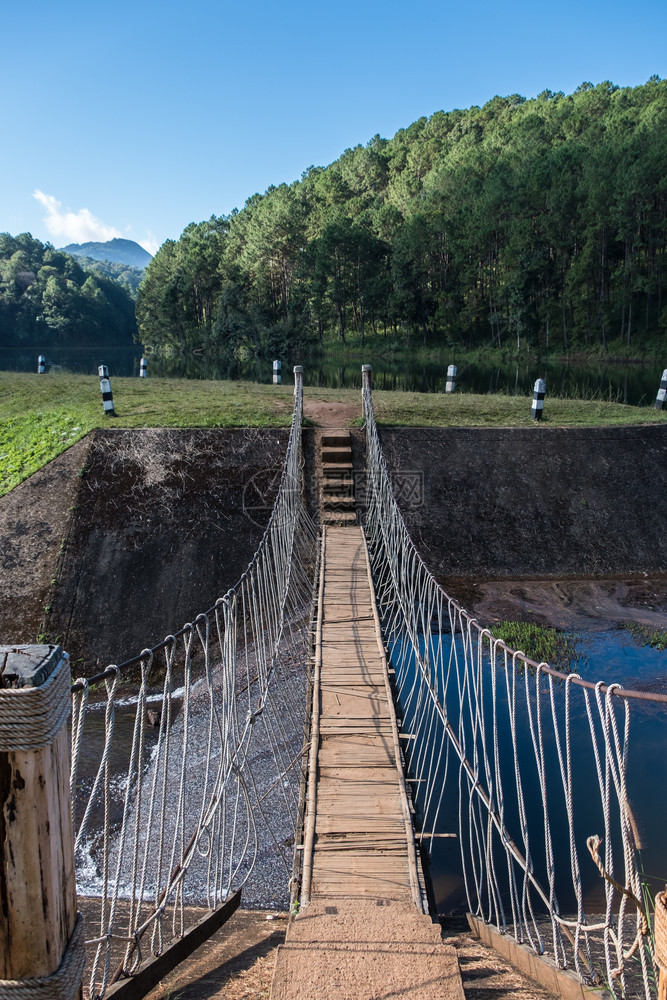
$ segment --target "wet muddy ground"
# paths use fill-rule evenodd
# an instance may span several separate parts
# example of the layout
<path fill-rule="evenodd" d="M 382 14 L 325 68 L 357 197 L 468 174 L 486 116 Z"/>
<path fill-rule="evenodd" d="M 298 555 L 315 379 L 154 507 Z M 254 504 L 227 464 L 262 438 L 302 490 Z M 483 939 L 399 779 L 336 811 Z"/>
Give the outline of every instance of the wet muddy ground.
<path fill-rule="evenodd" d="M 499 621 L 524 621 L 552 627 L 565 632 L 591 632 L 618 627 L 622 623 L 631 622 L 644 624 L 656 630 L 667 629 L 667 578 L 643 576 L 623 580 L 603 579 L 466 581 L 446 578 L 441 581 L 448 594 L 460 603 L 484 625 L 490 626 Z"/>

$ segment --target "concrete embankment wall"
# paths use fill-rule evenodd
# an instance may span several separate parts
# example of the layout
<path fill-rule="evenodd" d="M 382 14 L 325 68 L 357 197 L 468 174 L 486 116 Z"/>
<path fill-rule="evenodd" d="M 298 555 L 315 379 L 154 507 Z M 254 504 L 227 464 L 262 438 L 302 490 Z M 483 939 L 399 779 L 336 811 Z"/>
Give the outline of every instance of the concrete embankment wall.
<path fill-rule="evenodd" d="M 34 641 L 40 629 L 71 652 L 75 673 L 85 673 L 132 656 L 212 605 L 241 576 L 261 538 L 278 484 L 287 441 L 287 430 L 109 430 L 95 432 L 0 501 L 0 642 Z M 539 426 L 522 429 L 382 429 L 382 442 L 415 541 L 426 563 L 440 579 L 499 579 L 664 574 L 667 563 L 667 426 L 603 429 L 562 429 Z M 308 501 L 315 508 L 314 431 L 304 431 Z M 355 466 L 364 468 L 364 431 L 353 431 Z"/>
<path fill-rule="evenodd" d="M 396 488 L 414 540 L 427 565 L 437 577 L 489 578 L 599 576 L 666 573 L 667 567 L 667 425 L 602 428 L 549 428 L 542 425 L 521 429 L 381 429 L 381 439 L 388 466 L 396 478 Z M 418 493 L 410 476 L 413 471 L 419 479 Z"/>
<path fill-rule="evenodd" d="M 113 661 L 119 663 L 154 644 L 209 607 L 239 579 L 260 542 L 277 491 L 288 438 L 288 430 L 99 430 L 0 501 L 0 527 L 5 539 L 0 555 L 0 568 L 5 583 L 0 592 L 0 642 L 33 641 L 40 630 L 63 645 L 72 657 L 74 674 L 89 674 Z"/>

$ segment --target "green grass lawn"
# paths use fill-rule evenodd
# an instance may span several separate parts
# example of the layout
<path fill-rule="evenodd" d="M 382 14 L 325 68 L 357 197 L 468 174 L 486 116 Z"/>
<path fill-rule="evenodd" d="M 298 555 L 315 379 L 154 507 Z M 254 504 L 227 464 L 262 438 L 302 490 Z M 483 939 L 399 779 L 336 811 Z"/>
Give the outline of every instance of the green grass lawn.
<path fill-rule="evenodd" d="M 103 414 L 98 376 L 0 372 L 0 496 L 8 491 L 96 427 L 259 427 L 288 426 L 291 420 L 293 387 L 240 382 L 164 379 L 113 378 L 112 385 L 117 416 L 111 419 Z M 536 432 L 551 426 L 593 426 L 659 422 L 667 419 L 667 414 L 650 407 L 637 408 L 617 404 L 546 397 L 543 421 L 538 425 L 530 418 L 531 398 L 501 395 L 431 394 L 378 391 L 373 396 L 378 424 L 400 426 L 535 426 Z M 305 399 L 357 404 L 361 415 L 361 398 L 358 390 L 305 388 Z"/>

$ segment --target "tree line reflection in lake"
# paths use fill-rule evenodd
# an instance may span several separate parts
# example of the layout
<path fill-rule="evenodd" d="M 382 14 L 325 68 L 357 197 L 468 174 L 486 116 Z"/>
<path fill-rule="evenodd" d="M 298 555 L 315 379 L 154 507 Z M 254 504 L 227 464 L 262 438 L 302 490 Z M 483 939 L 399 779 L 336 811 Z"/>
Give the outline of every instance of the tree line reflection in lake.
<path fill-rule="evenodd" d="M 661 364 L 592 363 L 588 364 L 570 364 L 534 361 L 499 365 L 482 362 L 458 362 L 454 352 L 449 356 L 427 361 L 368 357 L 373 369 L 373 384 L 375 389 L 434 393 L 445 392 L 448 365 L 457 364 L 456 392 L 491 393 L 531 396 L 536 378 L 546 378 L 547 395 L 587 399 L 599 399 L 631 405 L 653 405 L 659 387 L 662 370 Z M 223 380 L 244 380 L 270 384 L 273 374 L 273 359 L 239 360 L 199 354 L 169 358 L 148 355 L 148 374 L 160 377 Z M 47 356 L 47 370 L 97 375 L 97 366 L 103 362 L 108 365 L 111 376 L 138 377 L 142 352 L 140 346 L 132 348 L 60 349 Z M 343 361 L 304 357 L 293 362 L 304 365 L 304 385 L 331 388 L 361 388 L 361 361 L 356 359 Z M 24 350 L 0 350 L 0 370 L 37 371 L 37 352 Z M 292 382 L 292 362 L 281 358 L 282 364 L 282 380 L 286 385 Z"/>

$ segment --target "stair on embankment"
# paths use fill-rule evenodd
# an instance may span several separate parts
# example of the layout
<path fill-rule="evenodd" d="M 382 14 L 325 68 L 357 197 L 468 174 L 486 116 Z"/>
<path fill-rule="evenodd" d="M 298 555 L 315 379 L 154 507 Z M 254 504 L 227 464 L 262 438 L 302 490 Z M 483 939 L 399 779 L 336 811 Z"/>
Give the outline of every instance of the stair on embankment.
<path fill-rule="evenodd" d="M 321 471 L 322 475 L 321 498 L 321 520 L 323 524 L 342 526 L 352 526 L 356 524 L 356 516 L 353 463 L 349 430 L 344 429 L 323 431 L 321 438 Z"/>

